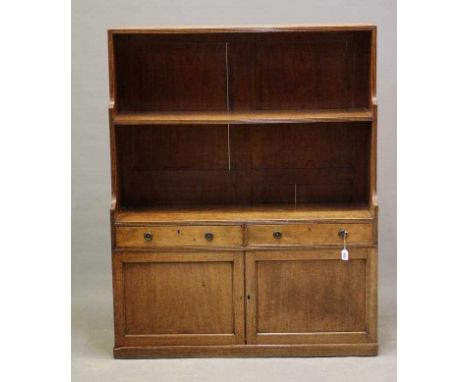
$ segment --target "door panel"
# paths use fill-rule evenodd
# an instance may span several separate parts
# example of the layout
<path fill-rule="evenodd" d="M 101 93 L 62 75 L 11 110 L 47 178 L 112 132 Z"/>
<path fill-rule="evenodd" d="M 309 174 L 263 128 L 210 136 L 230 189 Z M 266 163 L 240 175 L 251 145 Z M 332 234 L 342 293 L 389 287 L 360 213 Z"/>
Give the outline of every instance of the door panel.
<path fill-rule="evenodd" d="M 243 254 L 239 252 L 195 253 L 138 253 L 114 253 L 115 280 L 114 286 L 122 301 L 121 305 L 116 307 L 116 336 L 121 345 L 133 346 L 150 345 L 205 345 L 244 343 L 243 258 Z"/>
<path fill-rule="evenodd" d="M 338 331 L 365 331 L 365 260 L 357 259 L 348 263 L 328 260 L 266 261 L 257 262 L 257 329 L 259 333 L 279 333 L 288 332 L 297 333 Z"/>
<path fill-rule="evenodd" d="M 350 260 L 346 262 L 340 260 L 340 249 L 327 250 L 287 251 L 254 251 L 246 253 L 247 335 L 247 343 L 328 343 L 367 342 L 373 340 L 375 315 L 375 288 L 371 288 L 371 278 L 375 276 L 375 251 L 371 249 L 350 249 Z"/>

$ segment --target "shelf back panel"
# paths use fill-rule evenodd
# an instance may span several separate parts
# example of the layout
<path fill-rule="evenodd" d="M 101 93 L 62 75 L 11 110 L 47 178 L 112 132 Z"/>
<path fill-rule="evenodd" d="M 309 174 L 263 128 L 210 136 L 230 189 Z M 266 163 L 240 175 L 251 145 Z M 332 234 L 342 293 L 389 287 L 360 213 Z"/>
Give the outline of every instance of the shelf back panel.
<path fill-rule="evenodd" d="M 120 111 L 133 110 L 142 111 L 159 110 L 163 111 L 180 110 L 226 110 L 227 95 L 226 68 L 226 44 L 222 41 L 191 41 L 189 37 L 185 39 L 161 39 L 156 36 L 144 35 L 120 35 L 114 40 L 117 104 Z"/>
<path fill-rule="evenodd" d="M 115 90 L 116 106 L 119 111 L 223 111 L 286 110 L 357 109 L 370 108 L 371 31 L 314 32 L 189 34 L 116 34 L 113 38 L 113 61 L 115 68 Z"/>
<path fill-rule="evenodd" d="M 288 110 L 368 108 L 370 104 L 369 74 L 370 62 L 370 32 L 325 33 L 266 34 L 229 43 L 228 55 L 229 67 L 229 91 L 230 109 L 235 110 Z"/>

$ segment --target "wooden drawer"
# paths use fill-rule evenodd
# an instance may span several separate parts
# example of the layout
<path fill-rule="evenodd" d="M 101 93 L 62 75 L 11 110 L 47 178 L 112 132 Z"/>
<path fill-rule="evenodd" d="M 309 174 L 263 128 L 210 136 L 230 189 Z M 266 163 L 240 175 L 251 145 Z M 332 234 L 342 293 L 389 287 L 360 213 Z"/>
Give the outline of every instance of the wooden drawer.
<path fill-rule="evenodd" d="M 373 224 L 321 224 L 294 224 L 272 225 L 251 225 L 247 227 L 247 237 L 248 245 L 258 246 L 267 245 L 343 245 L 343 240 L 339 235 L 340 230 L 345 229 L 348 233 L 346 240 L 347 245 L 374 245 L 374 237 L 373 233 L 374 229 Z"/>
<path fill-rule="evenodd" d="M 158 226 L 154 227 L 116 227 L 116 246 L 124 248 L 135 247 L 148 247 L 146 248 L 195 246 L 204 247 L 234 247 L 242 245 L 242 230 L 241 226 Z"/>

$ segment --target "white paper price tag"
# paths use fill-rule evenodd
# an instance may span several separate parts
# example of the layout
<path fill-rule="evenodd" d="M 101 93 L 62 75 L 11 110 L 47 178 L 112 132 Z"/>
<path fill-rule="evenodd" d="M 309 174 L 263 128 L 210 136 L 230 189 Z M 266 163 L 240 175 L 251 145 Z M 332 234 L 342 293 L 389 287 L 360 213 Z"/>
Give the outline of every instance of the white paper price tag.
<path fill-rule="evenodd" d="M 349 259 L 349 253 L 347 249 L 345 248 L 343 248 L 341 252 L 341 259 L 344 261 L 348 261 Z"/>

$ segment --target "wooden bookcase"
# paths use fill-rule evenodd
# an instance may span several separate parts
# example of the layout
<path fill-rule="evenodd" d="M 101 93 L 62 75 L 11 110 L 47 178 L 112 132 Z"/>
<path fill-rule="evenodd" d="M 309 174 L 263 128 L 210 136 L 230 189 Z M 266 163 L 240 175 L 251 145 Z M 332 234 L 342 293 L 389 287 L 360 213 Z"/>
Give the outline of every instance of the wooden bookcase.
<path fill-rule="evenodd" d="M 112 203 L 111 214 L 115 336 L 114 356 L 120 358 L 203 356 L 256 356 L 377 355 L 377 245 L 376 142 L 377 116 L 376 93 L 376 27 L 366 25 L 330 26 L 152 29 L 114 29 L 109 31 L 110 105 L 109 111 L 112 173 Z M 341 260 L 345 235 L 350 260 Z"/>

